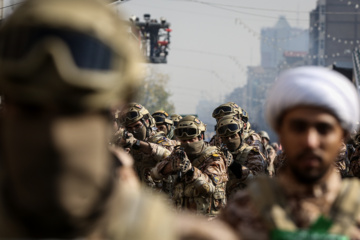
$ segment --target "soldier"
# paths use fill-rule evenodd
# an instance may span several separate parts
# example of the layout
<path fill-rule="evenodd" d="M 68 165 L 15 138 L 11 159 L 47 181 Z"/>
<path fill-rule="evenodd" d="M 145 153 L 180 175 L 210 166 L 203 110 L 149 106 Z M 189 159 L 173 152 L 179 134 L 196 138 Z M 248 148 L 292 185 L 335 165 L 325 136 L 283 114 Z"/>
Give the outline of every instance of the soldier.
<path fill-rule="evenodd" d="M 266 116 L 270 125 L 277 133 L 286 153 L 286 165 L 276 178 L 257 178 L 245 191 L 239 192 L 223 211 L 222 218 L 234 228 L 242 239 L 360 239 L 360 200 L 358 192 L 360 185 L 359 180 L 354 178 L 341 180 L 340 174 L 336 171 L 334 163 L 344 139 L 355 126 L 360 116 L 360 108 L 358 95 L 356 90 L 350 81 L 340 74 L 323 67 L 300 67 L 281 74 L 270 92 L 267 101 Z"/>
<path fill-rule="evenodd" d="M 163 188 L 163 181 L 154 181 L 150 175 L 150 169 L 158 163 L 170 155 L 174 147 L 171 141 L 161 134 L 155 131 L 155 121 L 145 107 L 137 103 L 130 103 L 122 116 L 124 126 L 126 131 L 121 141 L 121 145 L 130 149 L 130 153 L 135 160 L 135 167 L 141 181 L 142 181 L 151 188 L 155 188 L 159 190 Z"/>
<path fill-rule="evenodd" d="M 247 185 L 254 177 L 258 175 L 265 174 L 266 165 L 264 156 L 260 153 L 257 147 L 247 145 L 242 139 L 243 135 L 243 126 L 242 121 L 234 116 L 229 115 L 224 117 L 220 119 L 217 125 L 217 134 L 230 152 L 233 158 L 233 162 L 230 163 L 229 170 L 229 181 L 227 185 L 227 195 L 229 199 L 239 190 L 244 189 Z"/>
<path fill-rule="evenodd" d="M 262 143 L 266 150 L 267 155 L 268 157 L 266 158 L 268 167 L 267 168 L 268 172 L 270 176 L 274 176 L 275 175 L 274 162 L 275 159 L 277 154 L 276 153 L 275 149 L 270 144 L 270 138 L 267 132 L 265 131 L 260 131 L 258 134 L 260 135 Z"/>
<path fill-rule="evenodd" d="M 217 223 L 211 223 L 210 229 L 205 229 L 204 225 L 209 223 L 202 218 L 189 216 L 174 216 L 166 206 L 161 198 L 140 189 L 131 165 L 132 159 L 119 148 L 108 149 L 108 139 L 111 135 L 112 119 L 110 110 L 115 103 L 123 106 L 133 95 L 140 83 L 138 62 L 142 61 L 135 47 L 129 41 L 125 26 L 115 12 L 101 0 L 30 0 L 22 3 L 0 28 L 0 84 L 6 111 L 2 116 L 0 138 L 1 158 L 0 181 L 0 239 L 134 239 L 139 240 L 152 239 L 163 240 L 212 239 L 235 238 L 224 226 L 218 227 Z M 155 218 L 156 224 L 150 224 Z"/>
<path fill-rule="evenodd" d="M 153 113 L 152 116 L 154 118 L 156 126 L 158 132 L 160 132 L 160 131 L 164 133 L 164 136 L 171 140 L 175 139 L 174 138 L 174 122 L 170 119 L 168 118 L 169 116 L 167 112 L 160 110 Z"/>
<path fill-rule="evenodd" d="M 0 44 L 0 83 L 7 111 L 2 117 L 1 128 L 1 148 L 0 239 L 177 239 L 173 224 L 174 218 L 159 198 L 140 191 L 128 155 L 118 148 L 108 149 L 108 140 L 111 135 L 112 119 L 110 110 L 114 103 L 122 105 L 133 95 L 140 83 L 138 62 L 141 58 L 126 36 L 126 28 L 115 12 L 101 1 L 95 0 L 30 0 L 23 3 L 7 20 L 2 26 Z M 147 223 L 152 210 L 164 217 L 158 220 L 159 227 L 137 229 Z"/>
<path fill-rule="evenodd" d="M 175 183 L 173 199 L 177 209 L 186 209 L 211 218 L 217 215 L 221 208 L 225 206 L 226 202 L 225 190 L 228 179 L 225 159 L 222 152 L 216 147 L 206 146 L 204 142 L 201 138 L 201 123 L 199 119 L 194 116 L 185 116 L 179 123 L 175 130 L 175 134 L 181 143 L 181 148 L 176 148 L 168 158 L 158 164 L 151 171 L 151 176 L 155 179 L 161 179 L 171 174 L 177 174 L 177 178 Z"/>

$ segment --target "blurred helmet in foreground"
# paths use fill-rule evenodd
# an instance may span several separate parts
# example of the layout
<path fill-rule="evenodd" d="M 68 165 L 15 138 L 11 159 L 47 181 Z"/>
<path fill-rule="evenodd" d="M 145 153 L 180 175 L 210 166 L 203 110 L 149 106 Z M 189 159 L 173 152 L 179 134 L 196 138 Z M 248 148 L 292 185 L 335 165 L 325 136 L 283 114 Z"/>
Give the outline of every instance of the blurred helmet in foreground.
<path fill-rule="evenodd" d="M 0 87 L 5 95 L 15 101 L 44 105 L 55 105 L 67 108 L 72 107 L 81 109 L 96 110 L 107 109 L 111 106 L 131 99 L 140 82 L 138 64 L 141 60 L 140 56 L 130 41 L 124 25 L 115 12 L 101 0 L 30 0 L 23 3 L 3 24 L 0 31 Z"/>

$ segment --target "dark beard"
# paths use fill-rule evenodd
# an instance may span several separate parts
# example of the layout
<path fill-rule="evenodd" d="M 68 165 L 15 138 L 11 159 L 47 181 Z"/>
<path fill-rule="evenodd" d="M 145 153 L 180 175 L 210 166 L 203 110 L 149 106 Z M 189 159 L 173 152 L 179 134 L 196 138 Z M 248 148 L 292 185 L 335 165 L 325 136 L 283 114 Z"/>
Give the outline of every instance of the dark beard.
<path fill-rule="evenodd" d="M 325 168 L 320 169 L 318 173 L 314 175 L 308 173 L 310 172 L 303 169 L 302 171 L 296 166 L 289 164 L 290 169 L 294 175 L 297 180 L 302 183 L 310 185 L 315 183 L 319 181 L 328 171 L 330 167 L 330 165 L 323 167 Z M 308 150 L 297 156 L 294 160 L 297 161 L 301 161 L 301 159 L 304 159 L 308 155 L 316 156 L 321 162 L 323 161 L 320 155 L 314 153 L 310 150 Z"/>

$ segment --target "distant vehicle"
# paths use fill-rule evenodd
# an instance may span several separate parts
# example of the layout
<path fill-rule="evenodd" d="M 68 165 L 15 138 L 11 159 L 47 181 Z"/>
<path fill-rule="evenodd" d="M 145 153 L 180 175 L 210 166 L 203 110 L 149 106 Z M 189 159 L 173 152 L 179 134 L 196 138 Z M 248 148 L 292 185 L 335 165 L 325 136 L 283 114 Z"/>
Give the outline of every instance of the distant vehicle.
<path fill-rule="evenodd" d="M 140 47 L 144 55 L 150 63 L 167 63 L 167 56 L 169 52 L 170 36 L 172 30 L 168 27 L 171 25 L 167 22 L 165 18 L 160 18 L 160 23 L 155 19 L 151 19 L 150 14 L 144 14 L 144 22 L 140 22 L 138 17 L 134 16 L 129 19 L 132 24 L 132 32 L 135 37 L 139 40 Z"/>

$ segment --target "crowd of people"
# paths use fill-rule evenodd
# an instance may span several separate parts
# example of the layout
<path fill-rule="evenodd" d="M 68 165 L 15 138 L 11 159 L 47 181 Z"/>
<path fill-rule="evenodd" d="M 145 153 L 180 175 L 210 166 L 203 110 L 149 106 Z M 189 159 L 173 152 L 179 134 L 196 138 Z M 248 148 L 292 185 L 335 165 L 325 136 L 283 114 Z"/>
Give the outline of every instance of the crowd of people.
<path fill-rule="evenodd" d="M 0 86 L 2 103 L 0 125 L 0 239 L 90 239 L 159 240 L 314 239 L 360 239 L 360 143 L 359 138 L 360 105 L 358 92 L 351 81 L 335 71 L 322 67 L 307 66 L 288 70 L 280 74 L 267 98 L 265 114 L 269 124 L 279 137 L 279 143 L 270 143 L 269 135 L 264 131 L 254 132 L 247 112 L 234 102 L 224 103 L 213 110 L 212 117 L 216 119 L 216 134 L 209 143 L 204 140 L 206 125 L 196 116 L 170 115 L 161 109 L 151 114 L 143 104 L 132 102 L 141 81 L 139 66 L 140 58 L 135 46 L 127 36 L 125 27 L 115 12 L 101 0 L 27 0 L 4 23 L 0 30 Z"/>

